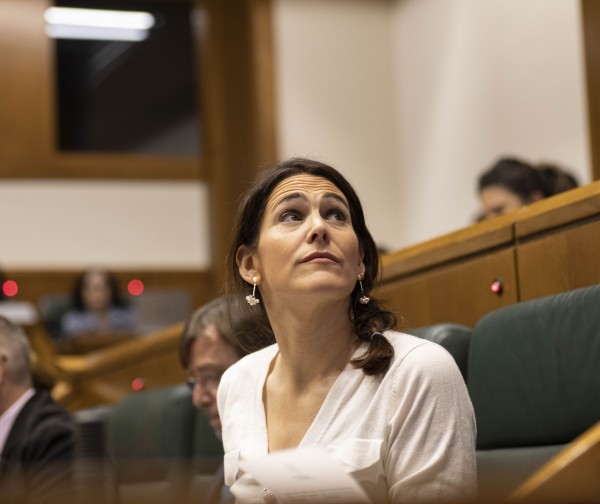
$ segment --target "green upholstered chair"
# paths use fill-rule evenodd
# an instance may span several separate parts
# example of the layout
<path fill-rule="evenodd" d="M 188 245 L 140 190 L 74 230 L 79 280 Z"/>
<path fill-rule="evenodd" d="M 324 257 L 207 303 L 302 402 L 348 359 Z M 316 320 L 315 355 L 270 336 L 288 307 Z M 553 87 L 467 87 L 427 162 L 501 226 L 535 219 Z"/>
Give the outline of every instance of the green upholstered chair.
<path fill-rule="evenodd" d="M 75 488 L 78 498 L 77 502 L 84 502 L 88 504 L 105 504 L 113 500 L 113 487 L 106 454 L 106 425 L 108 416 L 111 410 L 111 406 L 104 405 L 81 410 L 72 413 L 76 425 L 75 476 Z"/>
<path fill-rule="evenodd" d="M 467 381 L 469 348 L 471 335 L 472 330 L 464 325 L 449 323 L 442 323 L 429 326 L 421 327 L 409 330 L 409 333 L 419 337 L 436 343 L 442 346 L 453 356 L 466 382 Z"/>
<path fill-rule="evenodd" d="M 176 386 L 131 395 L 113 407 L 108 415 L 107 428 L 107 451 L 113 475 L 116 501 L 122 504 L 143 502 L 147 504 L 170 502 L 184 502 L 191 499 L 192 485 L 195 479 L 208 479 L 222 462 L 223 455 L 222 446 L 202 413 L 193 407 L 189 388 L 183 384 Z"/>
<path fill-rule="evenodd" d="M 480 501 L 500 501 L 567 444 L 600 419 L 600 284 L 513 305 L 495 311 L 482 318 L 475 326 L 471 339 L 468 374 L 468 387 L 477 420 L 477 448 Z"/>

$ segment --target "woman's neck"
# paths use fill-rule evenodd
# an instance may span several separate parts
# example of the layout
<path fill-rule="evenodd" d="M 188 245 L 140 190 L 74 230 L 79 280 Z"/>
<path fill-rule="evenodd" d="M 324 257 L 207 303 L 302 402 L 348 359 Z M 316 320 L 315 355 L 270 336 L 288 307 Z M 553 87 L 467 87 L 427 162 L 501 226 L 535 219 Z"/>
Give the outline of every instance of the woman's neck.
<path fill-rule="evenodd" d="M 348 316 L 348 306 L 346 302 L 328 304 L 297 305 L 291 308 L 275 307 L 268 312 L 270 320 L 280 352 L 273 366 L 273 372 L 286 381 L 291 386 L 301 389 L 313 382 L 336 376 L 344 369 L 359 343 L 354 333 L 352 324 Z"/>

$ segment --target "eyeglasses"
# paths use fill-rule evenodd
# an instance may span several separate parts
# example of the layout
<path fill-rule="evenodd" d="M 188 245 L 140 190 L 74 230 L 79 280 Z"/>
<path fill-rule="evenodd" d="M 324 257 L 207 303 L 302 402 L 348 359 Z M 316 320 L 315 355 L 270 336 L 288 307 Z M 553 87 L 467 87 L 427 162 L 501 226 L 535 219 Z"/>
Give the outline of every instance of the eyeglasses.
<path fill-rule="evenodd" d="M 208 372 L 202 373 L 197 377 L 189 377 L 185 382 L 192 391 L 198 384 L 202 389 L 212 390 L 216 390 L 218 387 L 221 378 L 224 371 L 219 372 Z"/>

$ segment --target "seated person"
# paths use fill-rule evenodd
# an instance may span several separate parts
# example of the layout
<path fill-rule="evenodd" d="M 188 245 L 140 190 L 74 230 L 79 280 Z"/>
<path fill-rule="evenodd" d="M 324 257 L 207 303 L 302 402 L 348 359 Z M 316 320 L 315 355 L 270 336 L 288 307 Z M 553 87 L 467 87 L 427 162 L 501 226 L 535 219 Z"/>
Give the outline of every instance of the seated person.
<path fill-rule="evenodd" d="M 482 220 L 503 214 L 542 199 L 579 186 L 577 180 L 570 174 L 555 166 L 547 164 L 542 164 L 535 167 L 519 159 L 506 157 L 500 159 L 490 168 L 480 176 L 478 183 L 478 191 L 481 207 L 481 212 L 478 220 Z"/>
<path fill-rule="evenodd" d="M 0 317 L 0 503 L 68 502 L 72 492 L 73 462 L 75 447 L 75 425 L 69 414 L 56 404 L 46 392 L 37 391 L 33 388 L 30 367 L 30 347 L 28 338 L 20 328 L 4 317 Z"/>
<path fill-rule="evenodd" d="M 190 316 L 182 336 L 180 350 L 181 360 L 190 377 L 188 383 L 192 390 L 193 405 L 202 410 L 213 428 L 217 437 L 221 440 L 221 425 L 217 408 L 216 395 L 221 376 L 226 369 L 248 353 L 241 347 L 235 334 L 241 331 L 242 323 L 239 310 L 232 310 L 229 314 L 227 299 L 221 296 L 198 309 Z M 213 478 L 208 493 L 201 502 L 212 503 L 234 501 L 225 488 L 222 465 Z"/>
<path fill-rule="evenodd" d="M 72 306 L 61 318 L 61 338 L 66 339 L 89 335 L 130 335 L 135 332 L 136 324 L 133 310 L 124 302 L 119 293 L 116 278 L 112 273 L 106 270 L 93 268 L 86 271 L 77 279 L 73 293 Z"/>
<path fill-rule="evenodd" d="M 321 448 L 353 476 L 371 502 L 466 502 L 475 496 L 476 477 L 475 454 L 475 419 L 465 383 L 451 355 L 437 344 L 395 330 L 397 317 L 371 296 L 379 271 L 379 252 L 366 224 L 361 202 L 348 181 L 335 168 L 310 159 L 288 159 L 263 171 L 242 198 L 236 218 L 229 257 L 230 291 L 237 297 L 270 345 L 239 360 L 224 373 L 219 386 L 217 399 L 223 434 L 225 480 L 238 502 L 277 502 L 279 496 L 243 467 L 243 463 L 283 449 Z"/>

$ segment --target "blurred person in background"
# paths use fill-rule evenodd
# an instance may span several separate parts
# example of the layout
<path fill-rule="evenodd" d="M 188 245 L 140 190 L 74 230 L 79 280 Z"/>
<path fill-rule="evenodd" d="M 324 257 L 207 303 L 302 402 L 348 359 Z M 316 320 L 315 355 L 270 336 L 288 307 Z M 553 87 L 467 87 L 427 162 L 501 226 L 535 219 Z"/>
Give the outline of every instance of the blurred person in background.
<path fill-rule="evenodd" d="M 82 273 L 76 281 L 72 297 L 72 307 L 61 317 L 61 338 L 69 339 L 81 336 L 108 335 L 130 335 L 136 332 L 136 322 L 133 309 L 126 303 L 120 295 L 116 278 L 113 273 L 101 268 L 91 268 Z"/>
<path fill-rule="evenodd" d="M 192 403 L 205 414 L 217 437 L 221 440 L 221 424 L 217 407 L 216 396 L 222 373 L 249 352 L 239 342 L 244 339 L 242 333 L 252 329 L 246 326 L 241 316 L 242 311 L 233 306 L 230 310 L 226 297 L 219 297 L 199 308 L 193 313 L 187 322 L 182 335 L 180 347 L 180 354 L 182 365 L 189 375 L 188 384 L 192 391 Z M 208 504 L 233 502 L 233 498 L 224 485 L 223 465 L 213 477 L 207 493 L 200 501 Z"/>
<path fill-rule="evenodd" d="M 0 315 L 0 503 L 34 503 L 67 502 L 72 495 L 73 461 L 75 449 L 75 425 L 69 414 L 52 400 L 47 392 L 34 390 L 30 368 L 30 347 L 28 338 L 20 327 Z"/>
<path fill-rule="evenodd" d="M 497 161 L 478 178 L 478 194 L 480 202 L 480 214 L 477 220 L 482 220 L 503 214 L 561 192 L 578 187 L 578 183 L 574 176 L 551 164 L 541 164 L 537 166 L 533 166 L 520 159 L 505 156 Z"/>

